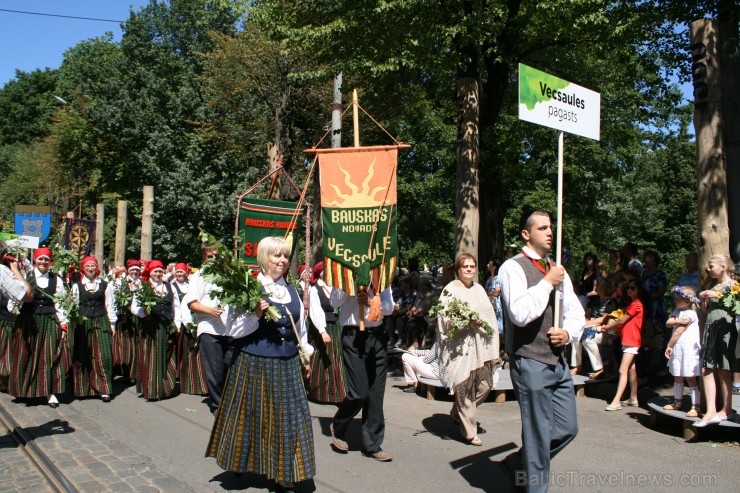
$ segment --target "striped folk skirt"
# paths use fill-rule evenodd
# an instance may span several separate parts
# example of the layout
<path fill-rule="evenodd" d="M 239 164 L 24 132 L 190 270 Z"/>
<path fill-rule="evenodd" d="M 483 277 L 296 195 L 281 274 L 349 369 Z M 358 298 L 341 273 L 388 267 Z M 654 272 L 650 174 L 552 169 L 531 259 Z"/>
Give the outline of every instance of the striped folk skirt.
<path fill-rule="evenodd" d="M 130 313 L 121 313 L 116 323 L 116 333 L 113 339 L 113 359 L 114 371 L 130 381 L 136 380 L 137 333 L 140 325 L 139 318 Z"/>
<path fill-rule="evenodd" d="M 11 372 L 11 350 L 13 337 L 15 330 L 15 320 L 0 320 L 0 391 L 5 392 L 8 388 L 9 376 Z"/>
<path fill-rule="evenodd" d="M 338 404 L 343 401 L 346 395 L 345 375 L 342 352 L 341 331 L 339 324 L 327 324 L 326 330 L 332 341 L 328 346 L 324 343 L 318 330 L 311 326 L 312 345 L 317 349 L 312 356 L 311 367 L 311 377 L 307 385 L 309 398 L 317 402 Z"/>
<path fill-rule="evenodd" d="M 202 356 L 199 350 L 198 342 L 183 326 L 178 337 L 178 346 L 181 350 L 181 359 L 179 367 L 180 389 L 181 393 L 193 395 L 208 395 L 208 390 L 206 384 L 206 376 Z"/>
<path fill-rule="evenodd" d="M 271 358 L 256 356 L 240 351 L 230 369 L 220 405 L 215 415 L 215 421 L 206 453 L 206 457 L 214 457 L 221 468 L 228 471 L 263 475 L 272 480 L 298 482 L 312 478 L 315 474 L 315 459 L 311 419 L 297 356 L 289 358 Z"/>
<path fill-rule="evenodd" d="M 8 393 L 17 398 L 25 398 L 46 397 L 52 394 L 64 393 L 66 389 L 66 378 L 69 365 L 69 357 L 66 337 L 62 339 L 62 332 L 55 314 L 32 314 L 19 316 L 18 321 L 21 327 L 16 330 L 12 345 L 11 366 L 9 380 Z"/>
<path fill-rule="evenodd" d="M 110 323 L 106 314 L 98 317 L 88 318 L 81 324 L 75 327 L 73 352 L 72 357 L 73 390 L 75 396 L 80 397 L 111 395 L 113 388 L 113 363 L 112 348 L 113 338 Z"/>
<path fill-rule="evenodd" d="M 174 323 L 161 321 L 150 315 L 141 320 L 137 355 L 136 390 L 146 399 L 156 400 L 171 397 L 174 393 L 177 370 L 175 360 L 175 328 Z"/>

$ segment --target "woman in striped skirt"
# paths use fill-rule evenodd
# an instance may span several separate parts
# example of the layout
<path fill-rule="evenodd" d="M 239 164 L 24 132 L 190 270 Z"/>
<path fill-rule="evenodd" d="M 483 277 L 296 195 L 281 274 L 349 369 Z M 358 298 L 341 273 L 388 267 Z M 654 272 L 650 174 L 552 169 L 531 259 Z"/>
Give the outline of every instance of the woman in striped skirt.
<path fill-rule="evenodd" d="M 136 381 L 136 372 L 137 334 L 140 328 L 140 319 L 131 313 L 131 305 L 133 298 L 133 293 L 141 286 L 141 269 L 139 259 L 129 259 L 126 264 L 127 268 L 127 274 L 118 280 L 115 287 L 116 291 L 116 303 L 117 317 L 116 328 L 113 339 L 113 359 L 114 371 L 133 383 Z"/>
<path fill-rule="evenodd" d="M 177 372 L 174 349 L 177 330 L 175 320 L 180 318 L 179 303 L 175 302 L 174 291 L 169 283 L 163 282 L 164 266 L 160 260 L 151 260 L 147 265 L 149 285 L 154 293 L 156 301 L 148 314 L 141 295 L 149 290 L 144 285 L 137 291 L 132 302 L 132 313 L 141 319 L 141 328 L 137 359 L 137 378 L 136 387 L 141 396 L 149 400 L 157 400 L 171 397 L 174 393 Z"/>
<path fill-rule="evenodd" d="M 12 342 L 15 330 L 17 315 L 20 305 L 4 295 L 0 295 L 0 391 L 5 392 L 8 390 L 8 383 L 11 370 L 11 352 Z"/>
<path fill-rule="evenodd" d="M 206 376 L 202 356 L 200 352 L 196 333 L 198 328 L 194 322 L 192 314 L 186 304 L 182 302 L 189 289 L 188 276 L 188 266 L 183 263 L 177 263 L 175 267 L 175 279 L 172 283 L 178 301 L 180 305 L 180 318 L 176 323 L 180 331 L 177 340 L 178 364 L 178 371 L 180 382 L 180 391 L 185 394 L 196 395 L 207 395 L 208 391 L 206 383 Z"/>
<path fill-rule="evenodd" d="M 23 304 L 17 322 L 19 328 L 13 342 L 10 379 L 8 393 L 17 398 L 48 398 L 49 405 L 53 408 L 59 407 L 55 394 L 66 392 L 66 381 L 69 359 L 66 337 L 67 333 L 67 323 L 66 314 L 56 305 L 52 297 L 58 294 L 65 294 L 65 289 L 62 279 L 50 270 L 52 254 L 49 248 L 39 248 L 34 251 L 34 270 L 28 281 L 34 292 L 34 300 Z"/>
<path fill-rule="evenodd" d="M 307 480 L 315 476 L 315 459 L 311 419 L 301 373 L 310 374 L 310 365 L 302 366 L 299 359 L 294 328 L 300 335 L 302 343 L 309 348 L 303 318 L 303 305 L 295 289 L 282 278 L 288 267 L 289 246 L 282 237 L 266 237 L 259 242 L 257 258 L 261 271 L 258 277 L 265 294 L 247 321 L 249 334 L 231 366 L 220 405 L 215 414 L 215 420 L 206 455 L 215 458 L 221 468 L 237 473 L 251 473 L 263 475 L 277 483 L 280 488 L 292 488 L 293 483 Z M 277 323 L 262 317 L 271 304 L 279 311 L 280 317 Z"/>
<path fill-rule="evenodd" d="M 72 287 L 73 293 L 79 302 L 79 312 L 84 321 L 74 326 L 75 342 L 72 357 L 73 391 L 76 397 L 98 396 L 105 402 L 110 402 L 113 385 L 113 373 L 112 342 L 115 331 L 114 327 L 117 319 L 115 311 L 114 292 L 113 285 L 100 278 L 97 261 L 93 256 L 84 257 L 81 264 L 84 277 Z"/>
<path fill-rule="evenodd" d="M 309 315 L 311 324 L 310 333 L 312 344 L 316 350 L 312 358 L 311 377 L 308 384 L 310 398 L 318 402 L 333 403 L 337 404 L 343 401 L 346 395 L 341 340 L 341 327 L 338 323 L 338 317 L 329 301 L 332 289 L 321 279 L 324 267 L 323 262 L 319 262 L 314 265 L 311 285 L 309 289 Z"/>

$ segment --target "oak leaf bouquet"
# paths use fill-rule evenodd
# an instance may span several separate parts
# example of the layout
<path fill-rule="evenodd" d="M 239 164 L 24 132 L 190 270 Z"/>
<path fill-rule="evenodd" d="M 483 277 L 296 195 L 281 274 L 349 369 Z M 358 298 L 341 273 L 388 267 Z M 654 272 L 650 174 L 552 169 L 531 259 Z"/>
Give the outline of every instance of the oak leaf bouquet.
<path fill-rule="evenodd" d="M 217 252 L 214 258 L 203 265 L 201 271 L 205 280 L 216 285 L 219 291 L 218 297 L 223 304 L 241 308 L 250 312 L 254 311 L 262 296 L 262 284 L 253 276 L 253 272 L 211 235 L 202 231 L 200 238 L 203 243 L 214 245 Z M 265 312 L 265 316 L 274 322 L 280 319 L 281 315 L 274 306 L 270 306 Z"/>
<path fill-rule="evenodd" d="M 150 282 L 142 282 L 140 288 L 133 293 L 138 303 L 144 308 L 146 315 L 150 315 L 153 308 L 158 302 L 160 295 L 157 294 Z"/>
<path fill-rule="evenodd" d="M 449 337 L 455 337 L 460 331 L 470 328 L 471 322 L 478 320 L 481 322 L 480 329 L 484 330 L 488 336 L 492 336 L 494 332 L 490 324 L 480 319 L 478 313 L 472 310 L 468 302 L 459 299 L 452 296 L 448 290 L 443 290 L 442 295 L 448 298 L 446 305 L 439 301 L 430 308 L 429 313 L 432 316 L 436 316 L 443 317 L 448 320 L 446 335 Z"/>
<path fill-rule="evenodd" d="M 65 288 L 62 292 L 51 295 L 37 287 L 36 290 L 49 300 L 53 301 L 55 306 L 61 311 L 66 314 L 68 321 L 71 326 L 81 325 L 88 318 L 81 315 L 79 311 L 79 303 L 71 288 Z"/>

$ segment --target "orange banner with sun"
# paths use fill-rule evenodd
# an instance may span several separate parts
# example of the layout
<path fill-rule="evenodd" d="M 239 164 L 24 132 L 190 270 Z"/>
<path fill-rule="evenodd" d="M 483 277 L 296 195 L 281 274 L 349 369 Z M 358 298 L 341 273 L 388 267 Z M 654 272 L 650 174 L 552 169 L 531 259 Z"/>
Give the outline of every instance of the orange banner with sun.
<path fill-rule="evenodd" d="M 378 147 L 318 149 L 319 160 L 323 234 L 324 282 L 343 290 L 351 295 L 355 294 L 357 276 L 361 266 L 369 263 L 371 282 L 378 293 L 391 284 L 398 260 L 396 169 L 398 148 L 394 146 Z"/>

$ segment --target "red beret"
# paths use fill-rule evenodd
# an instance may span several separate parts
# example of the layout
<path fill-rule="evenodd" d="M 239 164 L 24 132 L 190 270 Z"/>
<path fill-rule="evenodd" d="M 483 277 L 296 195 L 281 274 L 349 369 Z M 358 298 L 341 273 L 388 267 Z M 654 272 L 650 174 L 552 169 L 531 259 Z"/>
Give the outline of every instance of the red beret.
<path fill-rule="evenodd" d="M 97 267 L 98 263 L 96 257 L 91 256 L 87 256 L 82 259 L 82 260 L 80 264 L 83 269 L 86 264 L 91 263 L 95 264 Z"/>
<path fill-rule="evenodd" d="M 305 270 L 306 269 L 306 265 L 305 264 L 301 264 L 297 269 L 298 276 L 301 276 Z"/>
<path fill-rule="evenodd" d="M 126 263 L 127 270 L 134 268 L 141 269 L 140 265 L 140 261 L 136 259 L 128 259 Z"/>
<path fill-rule="evenodd" d="M 157 269 L 161 269 L 164 270 L 164 266 L 162 262 L 158 260 L 152 260 L 147 263 L 146 268 L 148 272 L 151 272 Z"/>
<path fill-rule="evenodd" d="M 33 256 L 33 260 L 36 261 L 39 257 L 44 256 L 48 258 L 50 260 L 52 260 L 52 253 L 51 249 L 47 248 L 38 248 L 34 250 Z"/>
<path fill-rule="evenodd" d="M 177 263 L 175 267 L 175 273 L 179 272 L 180 271 L 187 273 L 190 272 L 186 263 Z"/>
<path fill-rule="evenodd" d="M 324 269 L 324 264 L 321 260 L 314 265 L 313 270 L 312 280 L 312 284 L 317 284 L 315 283 L 319 280 Z"/>

